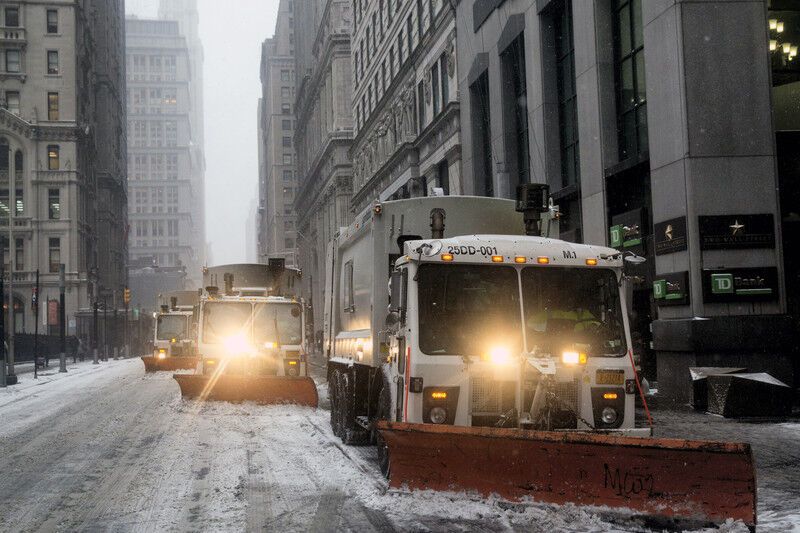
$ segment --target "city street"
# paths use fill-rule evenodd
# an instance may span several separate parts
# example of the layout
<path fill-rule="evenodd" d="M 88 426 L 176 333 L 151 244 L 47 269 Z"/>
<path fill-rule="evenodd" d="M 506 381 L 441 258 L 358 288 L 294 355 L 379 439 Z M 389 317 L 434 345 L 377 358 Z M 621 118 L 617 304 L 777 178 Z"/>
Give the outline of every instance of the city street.
<path fill-rule="evenodd" d="M 49 368 L 34 382 L 29 375 L 17 386 L 0 391 L 0 499 L 3 503 L 0 531 L 159 531 L 244 530 L 315 531 L 468 530 L 493 531 L 590 531 L 641 530 L 641 524 L 628 520 L 609 522 L 576 507 L 555 508 L 481 501 L 464 494 L 404 493 L 389 491 L 375 464 L 372 448 L 343 446 L 331 433 L 325 406 L 326 386 L 318 378 L 322 407 L 316 410 L 291 406 L 216 403 L 201 405 L 182 400 L 170 373 L 145 375 L 140 360 L 132 359 L 93 365 L 89 362 L 71 366 L 68 375 Z M 656 420 L 671 424 L 659 434 L 679 433 L 684 426 L 696 436 L 731 437 L 736 434 L 753 441 L 758 463 L 760 531 L 788 531 L 798 521 L 797 460 L 800 424 L 738 424 L 705 416 L 656 413 Z M 743 530 L 735 524 L 725 530 Z"/>

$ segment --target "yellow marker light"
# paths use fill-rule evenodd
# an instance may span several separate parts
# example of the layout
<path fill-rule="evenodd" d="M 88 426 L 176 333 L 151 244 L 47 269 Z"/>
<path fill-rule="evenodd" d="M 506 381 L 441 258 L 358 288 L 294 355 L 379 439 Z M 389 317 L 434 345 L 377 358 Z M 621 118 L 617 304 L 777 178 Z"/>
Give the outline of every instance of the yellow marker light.
<path fill-rule="evenodd" d="M 288 361 L 288 363 L 290 366 L 294 366 L 298 364 L 298 362 L 293 360 L 289 360 L 291 361 Z"/>
<path fill-rule="evenodd" d="M 549 264 L 550 261 L 548 257 L 547 257 L 542 256 L 537 258 L 537 263 L 540 264 Z"/>
<path fill-rule="evenodd" d="M 595 258 L 589 258 L 584 262 L 589 266 L 595 266 L 598 264 L 598 260 Z"/>
<path fill-rule="evenodd" d="M 177 342 L 175 338 L 172 338 L 171 341 L 171 343 L 175 343 Z"/>
<path fill-rule="evenodd" d="M 491 262 L 500 263 L 504 261 L 504 260 L 503 256 L 497 255 L 493 255 L 491 259 L 493 261 Z"/>
<path fill-rule="evenodd" d="M 508 347 L 498 345 L 500 346 L 494 346 L 489 350 L 488 354 L 488 359 L 491 363 L 501 365 L 508 364 L 511 360 L 511 353 Z"/>
<path fill-rule="evenodd" d="M 209 360 L 207 361 L 206 362 L 207 365 L 212 365 L 216 364 L 216 361 L 212 360 Z"/>
<path fill-rule="evenodd" d="M 567 365 L 586 364 L 587 360 L 587 356 L 585 353 L 581 353 L 574 351 L 566 351 L 562 353 L 562 362 Z"/>
<path fill-rule="evenodd" d="M 527 262 L 527 258 L 522 256 L 519 256 L 515 257 L 515 263 L 522 264 L 523 264 Z"/>
<path fill-rule="evenodd" d="M 448 253 L 445 253 L 440 255 L 441 259 L 443 261 L 449 262 L 453 260 L 453 255 Z"/>
<path fill-rule="evenodd" d="M 274 349 L 278 347 L 277 342 L 265 342 L 264 345 L 265 348 L 270 348 Z"/>
<path fill-rule="evenodd" d="M 443 391 L 436 391 L 431 394 L 432 399 L 438 399 L 436 400 L 446 399 L 447 397 L 447 392 Z"/>
<path fill-rule="evenodd" d="M 615 400 L 618 398 L 618 394 L 616 393 L 604 393 L 603 396 L 604 399 L 609 400 Z"/>

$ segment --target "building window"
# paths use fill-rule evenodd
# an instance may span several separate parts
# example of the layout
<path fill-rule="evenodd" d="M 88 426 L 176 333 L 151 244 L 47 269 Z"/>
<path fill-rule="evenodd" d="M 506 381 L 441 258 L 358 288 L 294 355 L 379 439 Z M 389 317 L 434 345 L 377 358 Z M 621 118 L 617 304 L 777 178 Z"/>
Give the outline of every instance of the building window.
<path fill-rule="evenodd" d="M 290 154 L 283 154 L 283 163 L 284 165 L 288 165 L 292 164 L 292 155 Z"/>
<path fill-rule="evenodd" d="M 476 193 L 490 197 L 494 195 L 493 187 L 491 129 L 488 73 L 484 72 L 470 88 L 471 114 L 473 118 L 473 153 Z"/>
<path fill-rule="evenodd" d="M 283 82 L 287 82 L 291 81 L 290 78 L 290 71 L 288 70 L 281 70 L 281 81 Z"/>
<path fill-rule="evenodd" d="M 7 49 L 5 52 L 5 62 L 6 72 L 11 73 L 17 73 L 21 72 L 21 54 L 20 50 L 16 49 Z"/>
<path fill-rule="evenodd" d="M 48 159 L 48 170 L 59 170 L 60 166 L 60 149 L 59 145 L 48 145 L 47 149 Z"/>
<path fill-rule="evenodd" d="M 417 129 L 418 135 L 424 127 L 425 121 L 425 117 L 424 86 L 423 81 L 419 81 L 417 89 L 417 110 L 418 114 L 417 121 Z"/>
<path fill-rule="evenodd" d="M 48 218 L 51 220 L 60 220 L 60 207 L 61 209 L 60 200 L 60 189 L 56 188 L 51 188 L 53 189 L 48 189 Z"/>
<path fill-rule="evenodd" d="M 438 62 L 433 65 L 431 69 L 431 84 L 432 94 L 433 114 L 434 118 L 440 111 L 440 100 L 439 69 L 439 64 Z"/>
<path fill-rule="evenodd" d="M 417 22 L 418 43 L 421 42 L 424 31 L 423 18 L 423 13 L 422 0 L 416 0 L 416 4 Z"/>
<path fill-rule="evenodd" d="M 19 27 L 19 11 L 18 7 L 5 7 L 5 27 Z"/>
<path fill-rule="evenodd" d="M 283 173 L 283 181 L 286 182 L 290 182 L 292 179 L 292 171 L 288 170 L 284 170 Z"/>
<path fill-rule="evenodd" d="M 48 120 L 53 121 L 59 121 L 59 93 L 49 92 L 48 95 Z"/>
<path fill-rule="evenodd" d="M 48 50 L 47 53 L 47 73 L 50 75 L 59 75 L 59 55 L 58 51 L 54 50 Z"/>
<path fill-rule="evenodd" d="M 645 69 L 643 43 L 641 0 L 615 0 L 614 11 L 614 42 L 615 52 L 614 61 L 617 90 L 617 117 L 619 156 L 621 161 L 647 151 L 648 147 L 645 82 Z"/>
<path fill-rule="evenodd" d="M 565 2 L 560 10 L 555 16 L 555 38 L 557 83 L 559 99 L 559 120 L 562 186 L 567 186 L 579 183 L 580 176 L 579 153 L 579 142 L 577 116 L 576 84 L 574 66 L 574 45 L 572 7 L 572 2 Z"/>
<path fill-rule="evenodd" d="M 7 110 L 13 114 L 20 115 L 20 93 L 15 91 L 6 91 L 5 96 Z"/>
<path fill-rule="evenodd" d="M 55 238 L 50 237 L 49 240 L 49 273 L 58 273 L 61 262 L 60 238 L 57 237 Z"/>
<path fill-rule="evenodd" d="M 407 57 L 411 57 L 413 50 L 413 18 L 411 14 L 409 14 L 406 23 L 407 45 L 407 51 L 408 49 Z"/>
<path fill-rule="evenodd" d="M 291 114 L 291 108 L 290 104 L 286 103 L 285 103 L 281 105 L 281 110 L 282 114 Z"/>
<path fill-rule="evenodd" d="M 520 34 L 506 49 L 502 55 L 504 75 L 503 100 L 504 116 L 513 126 L 513 136 L 507 146 L 507 159 L 515 164 L 516 181 L 512 175 L 511 185 L 528 183 L 530 179 L 530 164 L 526 72 L 524 35 Z"/>
<path fill-rule="evenodd" d="M 15 238 L 15 269 L 18 271 L 24 270 L 24 238 Z"/>
<path fill-rule="evenodd" d="M 291 130 L 291 120 L 282 120 L 282 130 L 286 131 L 287 130 Z"/>
<path fill-rule="evenodd" d="M 282 146 L 288 148 L 289 148 L 292 146 L 291 137 L 286 137 L 285 135 L 282 139 Z"/>
<path fill-rule="evenodd" d="M 397 37 L 397 46 L 398 68 L 398 72 L 403 63 L 403 30 L 399 29 Z"/>
<path fill-rule="evenodd" d="M 54 34 L 58 33 L 58 11 L 55 9 L 47 9 L 47 33 Z"/>
<path fill-rule="evenodd" d="M 446 106 L 449 101 L 449 86 L 448 63 L 447 54 L 442 54 L 440 61 L 441 89 L 441 93 L 442 107 L 447 107 Z"/>

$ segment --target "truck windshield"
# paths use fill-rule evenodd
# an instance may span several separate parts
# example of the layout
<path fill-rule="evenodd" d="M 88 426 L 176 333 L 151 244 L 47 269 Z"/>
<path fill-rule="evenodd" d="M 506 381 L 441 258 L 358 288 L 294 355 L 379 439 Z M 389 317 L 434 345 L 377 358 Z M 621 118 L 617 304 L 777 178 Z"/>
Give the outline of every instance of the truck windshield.
<path fill-rule="evenodd" d="M 251 337 L 252 314 L 252 304 L 246 303 L 213 302 L 215 303 L 206 303 L 203 307 L 203 343 L 220 343 L 231 337 L 242 336 L 249 341 Z"/>
<path fill-rule="evenodd" d="M 499 346 L 513 354 L 521 351 L 521 329 L 518 278 L 515 268 L 484 265 L 447 265 L 423 264 L 418 271 L 420 350 L 429 355 L 485 355 Z"/>
<path fill-rule="evenodd" d="M 160 315 L 157 320 L 157 340 L 169 340 L 173 339 L 180 340 L 186 339 L 188 335 L 187 320 L 185 316 L 177 315 Z"/>
<path fill-rule="evenodd" d="M 613 272 L 606 269 L 568 268 L 549 267 L 545 268 L 528 267 L 522 270 L 522 286 L 528 351 L 552 354 L 558 354 L 566 350 L 583 352 L 589 355 L 621 356 L 626 353 L 626 345 L 617 279 Z"/>
<path fill-rule="evenodd" d="M 254 322 L 254 340 L 257 345 L 274 342 L 283 345 L 299 345 L 302 341 L 302 332 L 301 309 L 299 305 L 293 304 L 256 304 Z"/>

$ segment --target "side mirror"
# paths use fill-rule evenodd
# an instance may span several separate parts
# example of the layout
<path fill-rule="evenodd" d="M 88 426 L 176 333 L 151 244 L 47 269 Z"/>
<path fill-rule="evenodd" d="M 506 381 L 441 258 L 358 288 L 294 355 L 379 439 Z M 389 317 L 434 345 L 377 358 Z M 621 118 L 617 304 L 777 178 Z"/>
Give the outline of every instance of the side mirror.
<path fill-rule="evenodd" d="M 395 271 L 391 273 L 390 286 L 390 302 L 389 309 L 390 313 L 400 313 L 402 308 L 402 271 Z"/>

